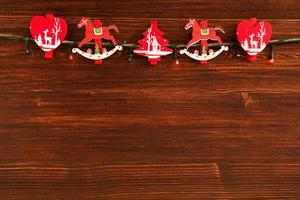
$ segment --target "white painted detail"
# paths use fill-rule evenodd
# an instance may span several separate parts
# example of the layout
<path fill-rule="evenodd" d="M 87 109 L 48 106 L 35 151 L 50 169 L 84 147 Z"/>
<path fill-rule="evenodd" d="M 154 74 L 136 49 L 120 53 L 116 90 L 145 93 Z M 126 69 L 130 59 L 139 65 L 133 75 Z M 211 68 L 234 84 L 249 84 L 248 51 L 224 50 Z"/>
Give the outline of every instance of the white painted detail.
<path fill-rule="evenodd" d="M 201 61 L 205 61 L 210 60 L 216 57 L 222 53 L 224 51 L 228 51 L 228 46 L 224 46 L 223 44 L 219 50 L 214 52 L 215 51 L 210 50 L 209 53 L 209 54 L 200 55 L 197 53 L 192 53 L 190 52 L 186 49 L 184 49 L 180 50 L 180 54 L 185 54 L 191 58 L 195 60 Z"/>
<path fill-rule="evenodd" d="M 124 48 L 120 45 L 116 45 L 112 50 L 104 52 L 105 53 L 99 54 L 94 54 L 88 53 L 83 51 L 78 48 L 73 48 L 72 51 L 73 53 L 77 53 L 84 57 L 88 59 L 95 60 L 102 60 L 107 58 L 114 54 L 116 51 L 120 51 Z"/>
<path fill-rule="evenodd" d="M 61 27 L 59 23 L 59 18 L 54 17 L 54 25 L 50 32 L 49 33 L 49 29 L 44 29 L 46 30 L 42 31 L 44 33 L 43 38 L 41 34 L 39 34 L 35 39 L 35 41 L 41 49 L 47 52 L 57 48 L 61 43 L 60 39 L 58 38 L 58 34 L 63 31 L 62 30 Z M 51 36 L 48 36 L 49 35 Z"/>
<path fill-rule="evenodd" d="M 266 30 L 264 24 L 264 22 L 260 22 L 260 26 L 259 33 L 255 34 L 257 35 L 253 34 L 249 35 L 249 38 L 246 38 L 242 44 L 241 45 L 246 52 L 250 55 L 256 55 L 262 51 L 267 46 L 265 42 L 264 43 L 264 38 L 266 34 Z M 254 40 L 254 36 L 258 39 L 259 40 Z"/>
<path fill-rule="evenodd" d="M 156 57 L 160 58 L 158 57 L 163 56 L 173 53 L 170 51 L 156 51 L 140 50 L 134 50 L 134 54 L 135 53 L 147 56 L 148 57 Z"/>

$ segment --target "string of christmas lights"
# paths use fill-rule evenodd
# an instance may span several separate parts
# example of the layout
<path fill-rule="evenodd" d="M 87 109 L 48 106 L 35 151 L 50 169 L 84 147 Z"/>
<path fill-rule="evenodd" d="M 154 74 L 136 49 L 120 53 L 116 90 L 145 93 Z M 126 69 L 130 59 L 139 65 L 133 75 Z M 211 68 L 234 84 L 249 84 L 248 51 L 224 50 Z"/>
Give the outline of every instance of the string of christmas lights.
<path fill-rule="evenodd" d="M 286 39 L 277 39 L 271 40 L 268 46 L 269 46 L 269 60 L 272 64 L 273 62 L 273 47 L 277 45 L 289 44 L 294 43 L 300 43 L 300 38 L 288 38 Z M 30 42 L 34 42 L 34 40 L 30 37 L 18 35 L 10 34 L 1 34 L 0 32 L 0 39 L 13 40 L 23 40 L 25 43 L 25 53 L 30 53 L 29 41 Z M 173 51 L 174 63 L 179 64 L 177 53 L 177 50 L 185 47 L 185 44 L 170 43 L 166 46 L 174 50 Z M 122 46 L 129 49 L 129 53 L 128 62 L 132 62 L 133 56 L 133 49 L 139 47 L 139 45 L 134 43 L 130 43 L 124 42 L 118 44 Z M 80 43 L 77 41 L 65 40 L 61 43 L 67 45 L 68 45 L 71 52 L 72 52 L 72 46 L 76 46 Z M 237 42 L 225 42 L 224 45 L 235 49 L 240 48 L 240 44 Z M 113 44 L 109 42 L 103 42 L 103 46 L 106 47 L 113 47 Z M 209 46 L 207 47 L 215 47 L 220 45 L 217 43 L 211 43 L 207 45 Z M 94 43 L 90 42 L 84 45 L 88 47 L 93 47 Z M 242 56 L 241 55 L 238 51 L 235 50 L 237 58 L 238 57 Z M 197 44 L 195 44 L 191 46 L 194 47 L 198 47 L 201 45 Z"/>

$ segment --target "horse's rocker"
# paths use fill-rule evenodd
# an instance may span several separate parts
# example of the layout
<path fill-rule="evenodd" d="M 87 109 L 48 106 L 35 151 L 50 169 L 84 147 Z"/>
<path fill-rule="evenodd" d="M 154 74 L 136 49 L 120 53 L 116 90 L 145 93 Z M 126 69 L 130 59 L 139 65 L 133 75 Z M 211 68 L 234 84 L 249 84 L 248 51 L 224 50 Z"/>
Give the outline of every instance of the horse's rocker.
<path fill-rule="evenodd" d="M 216 57 L 222 53 L 224 51 L 228 51 L 228 47 L 224 45 L 220 37 L 216 35 L 216 30 L 223 32 L 221 33 L 225 33 L 225 32 L 222 27 L 208 28 L 207 25 L 207 21 L 203 20 L 200 24 L 194 19 L 189 19 L 188 23 L 185 26 L 185 30 L 187 30 L 191 28 L 193 29 L 192 34 L 192 38 L 189 42 L 185 47 L 184 49 L 180 50 L 180 54 L 185 54 L 191 58 L 196 60 L 201 61 L 201 64 L 207 64 L 207 61 L 212 59 Z M 213 49 L 209 49 L 208 46 L 208 40 L 211 40 L 219 42 L 218 43 L 221 47 L 219 50 L 215 51 Z M 199 43 L 197 42 L 201 41 L 200 46 L 200 51 L 196 50 L 192 53 L 187 50 L 193 45 Z"/>
<path fill-rule="evenodd" d="M 110 34 L 109 30 L 111 29 L 119 33 L 118 27 L 114 25 L 106 26 L 108 27 L 102 26 L 102 22 L 99 20 L 93 20 L 93 22 L 88 18 L 87 17 L 83 17 L 77 25 L 79 29 L 83 27 L 84 26 L 86 26 L 85 34 L 85 38 L 79 43 L 78 48 L 74 48 L 72 50 L 73 53 L 77 53 L 88 59 L 95 60 L 95 64 L 101 64 L 103 59 L 107 58 L 114 54 L 116 51 L 120 51 L 123 49 L 121 45 L 117 45 L 117 43 L 114 37 Z M 85 44 L 86 44 L 92 41 L 93 39 L 94 41 L 94 55 L 92 50 L 88 48 L 87 52 L 83 51 L 79 49 L 80 48 Z M 109 51 L 107 51 L 107 49 L 102 47 L 102 39 L 111 41 L 114 47 L 114 48 Z"/>

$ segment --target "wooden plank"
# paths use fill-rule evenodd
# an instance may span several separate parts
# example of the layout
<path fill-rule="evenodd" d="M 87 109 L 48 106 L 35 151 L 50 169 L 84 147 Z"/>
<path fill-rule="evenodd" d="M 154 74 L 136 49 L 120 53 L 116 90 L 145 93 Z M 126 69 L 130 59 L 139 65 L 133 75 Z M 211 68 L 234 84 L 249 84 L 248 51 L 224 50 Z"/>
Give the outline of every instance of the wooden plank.
<path fill-rule="evenodd" d="M 241 165 L 227 165 L 211 163 L 213 164 L 169 165 L 128 165 L 108 166 L 86 165 L 43 165 L 31 164 L 1 165 L 0 170 L 1 187 L 0 195 L 6 199 L 32 199 L 33 195 L 35 199 L 78 199 L 178 199 L 276 199 L 298 199 L 300 195 L 299 187 L 298 186 L 300 165 L 283 165 L 281 164 L 269 165 L 245 164 Z"/>
<path fill-rule="evenodd" d="M 230 199 L 299 199 L 300 192 L 299 187 L 299 172 L 300 168 L 298 164 L 281 164 L 269 165 L 247 164 L 242 165 L 224 165 L 220 166 L 220 171 L 222 171 L 222 178 L 226 184 L 226 188 L 230 195 Z"/>
<path fill-rule="evenodd" d="M 31 197 L 33 193 L 36 198 L 79 198 L 88 199 L 92 198 L 103 199 L 141 199 L 139 198 L 148 199 L 191 199 L 211 196 L 215 198 L 222 199 L 224 191 L 220 180 L 217 173 L 216 165 L 212 164 L 204 165 L 182 165 L 174 166 L 170 165 L 124 166 L 72 166 L 21 166 L 1 166 L 0 177 L 6 177 L 5 173 L 10 175 L 5 180 L 5 182 L 1 182 L 1 189 L 0 194 L 4 192 L 6 199 L 10 199 L 11 194 L 17 199 L 25 197 Z M 18 187 L 18 192 L 13 192 L 12 189 Z M 30 187 L 30 193 L 27 192 Z M 77 189 L 81 190 L 80 194 Z"/>
<path fill-rule="evenodd" d="M 130 0 L 122 2 L 118 1 L 105 0 L 87 3 L 80 1 L 45 1 L 36 3 L 36 1 L 30 0 L 26 1 L 26 3 L 20 2 L 20 6 L 16 3 L 13 4 L 4 0 L 1 0 L 1 5 L 0 15 L 13 15 L 17 16 L 32 15 L 32 13 L 43 13 L 53 11 L 57 14 L 63 16 L 77 16 L 78 14 L 95 17 L 101 16 L 107 18 L 114 16 L 121 18 L 125 18 L 129 16 L 136 18 L 151 18 L 156 17 L 181 19 L 193 17 L 203 18 L 203 17 L 212 19 L 215 18 L 223 19 L 230 18 L 248 18 L 253 17 L 279 19 L 299 19 L 300 17 L 299 11 L 300 7 L 299 1 L 295 0 L 252 1 L 251 2 L 247 2 L 240 0 L 226 0 L 226 3 L 222 0 L 208 1 L 198 1 L 190 0 L 186 1 L 180 0 L 160 0 L 148 1 Z"/>
<path fill-rule="evenodd" d="M 152 68 L 145 68 L 134 65 L 128 68 L 101 67 L 85 68 L 78 67 L 74 68 L 60 66 L 56 67 L 47 66 L 46 61 L 39 61 L 46 63 L 41 66 L 28 67 L 16 65 L 1 69 L 2 85 L 1 102 L 7 102 L 0 106 L 3 115 L 2 128 L 3 145 L 6 150 L 2 152 L 2 162 L 7 164 L 15 155 L 20 160 L 33 162 L 38 160 L 42 162 L 49 161 L 56 163 L 75 162 L 117 164 L 129 164 L 133 161 L 142 164 L 160 163 L 227 162 L 254 162 L 271 163 L 278 162 L 297 163 L 298 157 L 294 152 L 298 150 L 299 110 L 299 67 L 283 68 L 264 68 L 218 69 L 212 66 L 202 68 L 184 67 L 178 71 L 168 67 Z M 22 154 L 8 154 L 17 147 L 26 151 Z"/>

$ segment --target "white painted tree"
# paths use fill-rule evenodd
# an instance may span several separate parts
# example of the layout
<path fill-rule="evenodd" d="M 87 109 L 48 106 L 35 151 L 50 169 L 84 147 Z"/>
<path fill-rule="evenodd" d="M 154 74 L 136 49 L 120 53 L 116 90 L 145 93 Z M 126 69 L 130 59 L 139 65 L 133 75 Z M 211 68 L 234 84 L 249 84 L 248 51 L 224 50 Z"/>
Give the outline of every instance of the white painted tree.
<path fill-rule="evenodd" d="M 157 39 L 154 35 L 152 36 L 151 36 L 152 50 L 154 52 L 159 52 L 161 49 L 161 47 L 157 40 Z"/>
<path fill-rule="evenodd" d="M 60 24 L 59 23 L 59 18 L 54 18 L 55 22 L 54 20 L 54 29 L 53 27 L 52 32 L 55 36 L 55 46 L 58 42 L 59 44 L 60 42 L 58 38 L 58 33 L 62 31 L 61 28 Z"/>
<path fill-rule="evenodd" d="M 264 48 L 265 44 L 264 45 L 263 39 L 266 33 L 266 28 L 265 30 L 264 22 L 260 22 L 260 29 L 258 35 L 258 36 L 260 39 L 260 48 Z"/>
<path fill-rule="evenodd" d="M 151 37 L 152 27 L 150 27 L 147 32 L 147 37 L 146 41 L 148 46 L 147 50 L 150 51 L 150 48 L 152 41 Z"/>
<path fill-rule="evenodd" d="M 42 39 L 41 34 L 39 34 L 36 42 L 37 42 L 38 45 L 42 45 Z"/>
<path fill-rule="evenodd" d="M 248 40 L 246 39 L 245 38 L 243 45 L 244 48 L 247 49 L 249 48 L 248 44 Z"/>

